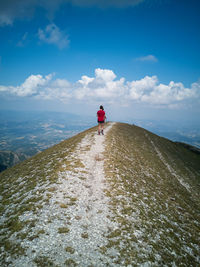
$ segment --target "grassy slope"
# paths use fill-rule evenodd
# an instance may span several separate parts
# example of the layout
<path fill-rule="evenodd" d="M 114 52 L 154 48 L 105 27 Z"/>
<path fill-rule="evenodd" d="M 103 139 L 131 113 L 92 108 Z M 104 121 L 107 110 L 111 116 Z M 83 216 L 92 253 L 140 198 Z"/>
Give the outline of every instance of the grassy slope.
<path fill-rule="evenodd" d="M 26 238 L 35 238 L 29 235 L 37 222 L 37 220 L 26 221 L 26 225 L 20 221 L 19 217 L 27 211 L 31 211 L 36 214 L 42 207 L 48 203 L 54 191 L 53 184 L 57 183 L 59 172 L 72 169 L 80 164 L 77 159 L 71 158 L 71 155 L 78 145 L 88 132 L 92 132 L 95 128 L 91 128 L 46 150 L 23 162 L 15 166 L 0 173 L 0 233 L 0 253 L 3 252 L 0 258 L 0 263 L 7 265 L 7 261 L 5 264 L 5 258 L 11 256 L 13 257 L 24 254 L 24 250 L 16 240 L 20 241 Z M 35 233 L 36 236 L 41 233 Z"/>
<path fill-rule="evenodd" d="M 200 156 L 186 149 L 182 146 L 174 143 L 168 140 L 157 136 L 141 128 L 125 124 L 116 124 L 111 130 L 107 140 L 107 147 L 105 155 L 106 160 L 105 165 L 107 177 L 110 183 L 110 188 L 106 189 L 106 194 L 111 197 L 110 206 L 115 215 L 114 219 L 120 224 L 120 230 L 111 232 L 108 237 L 109 241 L 108 245 L 103 248 L 104 252 L 112 245 L 119 251 L 119 256 L 116 260 L 116 263 L 127 265 L 133 263 L 138 264 L 154 262 L 155 266 L 167 264 L 170 267 L 173 262 L 178 266 L 196 266 L 199 262 L 199 242 L 200 216 L 199 212 L 200 208 Z"/>

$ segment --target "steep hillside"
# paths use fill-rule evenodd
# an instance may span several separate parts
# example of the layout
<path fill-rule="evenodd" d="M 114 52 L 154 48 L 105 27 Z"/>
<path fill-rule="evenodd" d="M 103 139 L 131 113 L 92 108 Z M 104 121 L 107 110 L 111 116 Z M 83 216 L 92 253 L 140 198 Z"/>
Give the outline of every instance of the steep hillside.
<path fill-rule="evenodd" d="M 18 154 L 11 151 L 0 151 L 0 172 L 10 167 L 15 165 L 16 164 L 17 164 L 26 159 L 26 156 L 23 154 Z"/>
<path fill-rule="evenodd" d="M 182 144 L 177 144 L 153 134 L 141 128 L 124 124 L 116 124 L 111 130 L 106 141 L 106 157 L 105 166 L 107 178 L 110 185 L 105 194 L 110 197 L 110 205 L 111 209 L 115 215 L 114 220 L 118 222 L 120 230 L 111 232 L 108 236 L 113 236 L 109 242 L 120 252 L 119 262 L 124 261 L 127 265 L 133 263 L 142 264 L 146 263 L 150 265 L 153 263 L 157 266 L 198 266 L 200 262 L 199 248 L 200 240 L 199 231 L 200 233 L 200 156 L 183 147 Z"/>
<path fill-rule="evenodd" d="M 199 252 L 200 208 L 200 155 L 189 150 L 181 145 L 155 135 L 139 127 L 118 123 L 106 125 L 105 135 L 97 136 L 97 129 L 93 128 L 75 136 L 5 171 L 0 174 L 0 188 L 1 210 L 0 229 L 1 237 L 0 266 L 139 266 L 198 266 L 200 262 Z"/>

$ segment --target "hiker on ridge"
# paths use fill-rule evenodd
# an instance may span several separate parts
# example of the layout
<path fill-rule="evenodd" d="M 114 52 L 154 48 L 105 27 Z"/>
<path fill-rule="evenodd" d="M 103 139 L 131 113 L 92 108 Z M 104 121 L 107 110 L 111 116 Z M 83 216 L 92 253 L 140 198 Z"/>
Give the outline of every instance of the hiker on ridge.
<path fill-rule="evenodd" d="M 103 136 L 104 135 L 103 130 L 104 125 L 105 121 L 106 118 L 104 109 L 102 105 L 101 104 L 100 109 L 97 113 L 98 123 L 98 134 L 99 136 L 101 132 Z"/>

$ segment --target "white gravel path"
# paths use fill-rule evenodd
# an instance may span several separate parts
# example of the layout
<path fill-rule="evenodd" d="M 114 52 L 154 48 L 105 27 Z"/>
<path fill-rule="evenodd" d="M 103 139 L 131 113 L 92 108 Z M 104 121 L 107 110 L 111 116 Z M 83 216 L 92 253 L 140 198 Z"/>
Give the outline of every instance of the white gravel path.
<path fill-rule="evenodd" d="M 83 189 L 78 198 L 76 209 L 74 212 L 74 217 L 79 218 L 79 222 L 71 224 L 70 233 L 70 239 L 75 250 L 79 252 L 79 257 L 77 254 L 76 261 L 83 266 L 87 266 L 91 265 L 98 266 L 105 266 L 107 262 L 112 267 L 112 263 L 110 257 L 106 257 L 99 252 L 100 247 L 106 245 L 106 241 L 105 234 L 109 232 L 109 228 L 114 229 L 117 227 L 106 216 L 112 216 L 109 211 L 108 206 L 108 198 L 105 196 L 104 191 L 106 184 L 104 172 L 104 158 L 103 154 L 104 150 L 104 144 L 105 138 L 109 130 L 113 126 L 110 124 L 104 131 L 105 136 L 95 134 L 92 141 L 91 136 L 87 136 L 81 141 L 80 148 L 79 158 L 84 165 L 87 172 L 86 178 Z M 112 257 L 117 253 L 113 249 L 110 253 Z M 90 150 L 86 151 L 84 150 L 92 143 Z M 80 228 L 80 224 L 82 229 L 79 229 L 77 235 L 77 229 Z M 85 234 L 87 238 L 81 237 Z M 80 252 L 82 255 L 80 258 Z"/>

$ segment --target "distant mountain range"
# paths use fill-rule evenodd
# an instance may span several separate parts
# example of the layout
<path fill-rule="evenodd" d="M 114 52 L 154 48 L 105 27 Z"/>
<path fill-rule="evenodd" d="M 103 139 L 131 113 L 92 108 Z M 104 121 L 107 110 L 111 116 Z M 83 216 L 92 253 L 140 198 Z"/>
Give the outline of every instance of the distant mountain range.
<path fill-rule="evenodd" d="M 48 149 L 5 171 L 0 174 L 0 219 L 0 266 L 6 266 L 174 266 L 200 266 L 200 260 L 199 254 L 200 248 L 199 240 L 200 218 L 200 155 L 184 146 L 154 134 L 140 127 L 121 123 L 116 123 L 107 127 L 111 127 L 105 136 L 98 136 L 96 127 L 80 133 Z"/>

